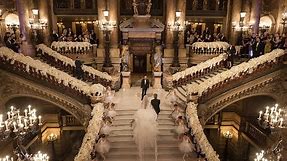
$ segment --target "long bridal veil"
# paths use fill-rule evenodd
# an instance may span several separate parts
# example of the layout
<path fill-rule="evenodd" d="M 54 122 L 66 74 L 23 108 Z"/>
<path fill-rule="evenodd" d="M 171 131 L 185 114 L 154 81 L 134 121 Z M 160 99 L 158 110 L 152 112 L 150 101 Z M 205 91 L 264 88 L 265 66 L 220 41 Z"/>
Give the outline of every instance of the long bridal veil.
<path fill-rule="evenodd" d="M 152 108 L 149 102 L 149 100 L 147 96 L 145 96 L 142 103 L 142 108 L 138 109 L 134 116 L 135 123 L 133 133 L 135 141 L 138 147 L 140 161 L 144 161 L 144 149 L 150 147 L 155 148 L 155 160 L 157 160 L 157 145 L 156 143 L 158 131 L 157 124 L 157 116 L 156 112 Z"/>

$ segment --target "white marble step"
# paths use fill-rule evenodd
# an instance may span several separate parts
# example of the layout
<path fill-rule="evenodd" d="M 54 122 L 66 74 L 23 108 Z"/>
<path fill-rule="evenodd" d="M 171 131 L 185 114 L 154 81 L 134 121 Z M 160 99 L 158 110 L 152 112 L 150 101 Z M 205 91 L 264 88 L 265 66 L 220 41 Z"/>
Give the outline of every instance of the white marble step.
<path fill-rule="evenodd" d="M 133 115 L 116 115 L 114 118 L 114 120 L 119 120 L 126 119 L 124 120 L 129 119 L 133 119 Z M 170 118 L 170 113 L 166 114 L 159 113 L 158 120 L 169 120 Z"/>
<path fill-rule="evenodd" d="M 131 121 L 131 119 L 122 119 L 118 120 L 114 120 L 112 124 L 113 126 L 122 125 L 130 125 Z M 174 125 L 174 121 L 172 120 L 168 120 L 164 119 L 166 120 L 158 120 L 158 124 L 161 125 Z"/>

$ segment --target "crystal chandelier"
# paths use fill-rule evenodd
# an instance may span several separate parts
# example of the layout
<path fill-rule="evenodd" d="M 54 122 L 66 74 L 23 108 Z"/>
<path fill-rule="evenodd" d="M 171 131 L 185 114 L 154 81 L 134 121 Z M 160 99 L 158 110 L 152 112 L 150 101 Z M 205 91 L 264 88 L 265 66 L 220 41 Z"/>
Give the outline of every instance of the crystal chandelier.
<path fill-rule="evenodd" d="M 37 151 L 39 152 L 33 155 L 26 154 L 26 160 L 31 161 L 49 161 L 49 156 L 45 153 L 40 152 L 42 151 Z M 6 155 L 8 156 L 3 157 L 5 158 L 0 158 L 0 161 L 16 161 L 13 157 Z"/>
<path fill-rule="evenodd" d="M 278 108 L 278 104 L 274 104 L 276 105 L 272 107 L 267 106 L 264 113 L 261 111 L 259 112 L 258 121 L 259 125 L 265 129 L 268 128 L 283 128 L 283 121 L 284 121 L 283 117 L 283 113 L 281 108 Z"/>
<path fill-rule="evenodd" d="M 3 114 L 0 114 L 0 135 L 2 140 L 5 139 L 6 139 L 11 135 L 9 134 L 13 133 L 17 136 L 21 135 L 25 135 L 27 133 L 32 131 L 37 128 L 37 127 L 42 125 L 42 117 L 36 115 L 36 109 L 31 109 L 31 105 L 28 105 L 28 109 L 25 109 L 24 111 L 24 115 L 22 115 L 20 114 L 20 110 L 17 109 L 13 106 L 10 107 L 10 110 L 11 111 L 7 112 L 7 118 L 8 119 L 4 120 Z"/>
<path fill-rule="evenodd" d="M 282 143 L 283 141 L 281 137 L 276 143 L 276 144 L 271 147 L 273 148 L 271 148 L 266 151 L 262 150 L 260 153 L 256 153 L 256 159 L 255 157 L 254 161 L 282 161 L 283 157 L 282 156 L 282 152 L 284 148 L 284 145 Z"/>
<path fill-rule="evenodd" d="M 264 157 L 265 153 L 263 149 L 260 153 L 256 153 L 256 159 L 255 157 L 254 161 L 269 161 L 265 158 Z"/>

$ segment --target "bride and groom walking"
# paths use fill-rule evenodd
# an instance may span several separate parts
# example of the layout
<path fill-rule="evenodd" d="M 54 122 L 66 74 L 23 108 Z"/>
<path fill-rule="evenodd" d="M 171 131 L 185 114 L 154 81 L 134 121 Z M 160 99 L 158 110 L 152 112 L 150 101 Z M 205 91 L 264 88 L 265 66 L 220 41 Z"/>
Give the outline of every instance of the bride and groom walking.
<path fill-rule="evenodd" d="M 132 121 L 133 125 L 133 136 L 136 144 L 138 148 L 139 155 L 139 159 L 140 161 L 144 161 L 144 152 L 146 148 L 154 148 L 155 161 L 157 161 L 157 136 L 159 132 L 158 127 L 157 118 L 158 120 L 158 115 L 160 111 L 160 101 L 157 97 L 157 93 L 152 96 L 154 97 L 151 101 L 149 98 L 146 94 L 146 90 L 142 98 L 141 108 L 139 108 L 136 112 L 134 116 L 134 120 Z M 145 83 L 149 82 L 148 81 L 145 76 Z"/>

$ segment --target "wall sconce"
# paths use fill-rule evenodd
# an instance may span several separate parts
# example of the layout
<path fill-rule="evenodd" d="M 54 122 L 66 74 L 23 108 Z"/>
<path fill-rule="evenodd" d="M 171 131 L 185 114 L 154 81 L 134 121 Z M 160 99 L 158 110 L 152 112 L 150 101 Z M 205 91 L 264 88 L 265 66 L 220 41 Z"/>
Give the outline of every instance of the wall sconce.
<path fill-rule="evenodd" d="M 176 18 L 180 18 L 181 14 L 181 11 L 176 11 L 175 16 L 176 14 Z"/>
<path fill-rule="evenodd" d="M 241 11 L 240 14 L 240 18 L 245 18 L 246 14 L 246 12 L 245 11 Z"/>
<path fill-rule="evenodd" d="M 109 15 L 109 11 L 108 10 L 104 10 L 103 13 L 104 17 L 108 17 Z"/>
<path fill-rule="evenodd" d="M 2 14 L 2 9 L 0 9 L 0 22 L 4 20 L 2 17 L 3 13 Z"/>
<path fill-rule="evenodd" d="M 38 17 L 39 11 L 38 9 L 32 9 L 33 18 L 31 18 L 29 19 L 29 23 L 31 27 L 31 29 L 44 29 L 42 28 L 47 27 L 47 20 L 43 19 L 39 19 Z"/>

